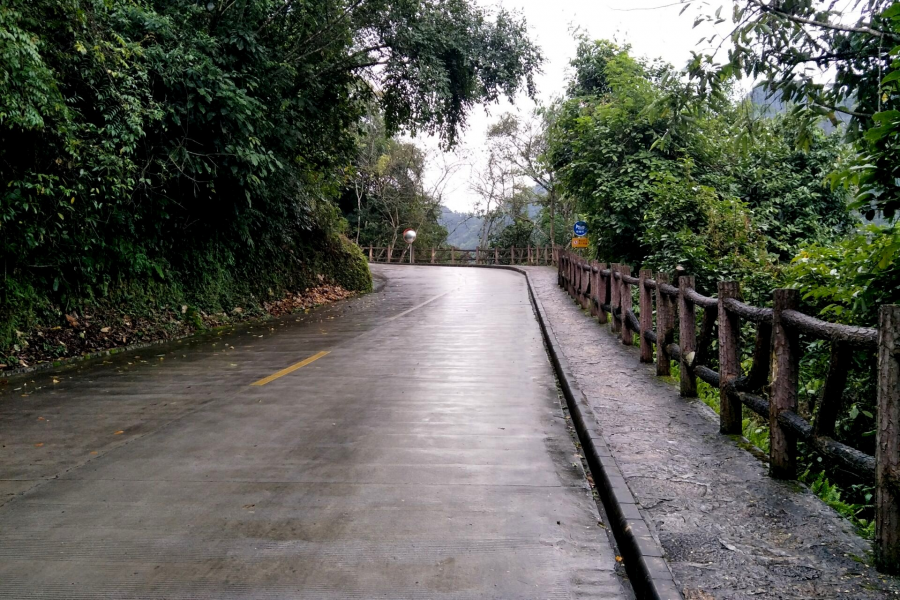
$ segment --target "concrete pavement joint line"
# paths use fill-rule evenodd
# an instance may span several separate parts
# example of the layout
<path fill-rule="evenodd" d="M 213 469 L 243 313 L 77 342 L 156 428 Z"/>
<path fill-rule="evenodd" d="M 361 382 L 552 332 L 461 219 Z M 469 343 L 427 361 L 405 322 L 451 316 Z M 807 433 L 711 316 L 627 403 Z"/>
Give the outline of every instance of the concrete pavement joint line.
<path fill-rule="evenodd" d="M 448 291 L 433 297 L 411 308 L 385 320 L 385 323 L 391 322 L 404 316 L 435 301 L 445 296 L 455 290 L 450 290 Z"/>
<path fill-rule="evenodd" d="M 321 351 L 314 355 L 264 378 L 257 381 L 251 384 L 253 386 L 263 386 L 279 378 L 289 374 L 329 354 L 331 351 Z"/>
<path fill-rule="evenodd" d="M 598 421 L 584 394 L 579 388 L 535 290 L 531 277 L 525 269 L 506 265 L 436 265 L 423 264 L 422 266 L 454 266 L 509 270 L 525 275 L 532 306 L 541 330 L 552 365 L 558 378 L 586 459 L 606 510 L 611 517 L 611 525 L 616 540 L 624 555 L 626 568 L 632 584 L 641 597 L 651 600 L 684 600 L 664 557 L 662 547 L 652 536 L 650 526 L 643 517 L 598 425 Z"/>

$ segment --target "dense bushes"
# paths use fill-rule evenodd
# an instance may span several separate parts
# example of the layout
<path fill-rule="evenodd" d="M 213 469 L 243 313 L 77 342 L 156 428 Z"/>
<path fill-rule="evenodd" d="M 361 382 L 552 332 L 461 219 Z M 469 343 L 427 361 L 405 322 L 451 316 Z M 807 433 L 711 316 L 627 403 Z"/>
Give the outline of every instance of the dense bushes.
<path fill-rule="evenodd" d="M 581 40 L 567 99 L 559 106 L 549 152 L 566 194 L 573 197 L 589 226 L 599 259 L 665 270 L 681 265 L 698 276 L 700 288 L 714 291 L 716 281 L 725 278 L 745 281 L 748 293 L 769 291 L 776 272 L 804 246 L 846 234 L 852 223 L 844 191 L 828 188 L 824 181 L 842 150 L 839 137 L 826 135 L 814 125 L 789 115 L 763 119 L 749 102 L 702 96 L 668 65 L 635 59 L 627 51 L 610 43 Z"/>
<path fill-rule="evenodd" d="M 853 150 L 838 133 L 825 134 L 815 113 L 800 111 L 765 116 L 747 100 L 732 100 L 725 85 L 718 94 L 704 94 L 667 65 L 634 59 L 627 50 L 608 43 L 581 41 L 567 98 L 560 105 L 549 151 L 565 193 L 576 200 L 578 211 L 589 224 L 596 258 L 666 272 L 680 266 L 696 277 L 699 290 L 715 295 L 717 280 L 739 281 L 745 299 L 758 306 L 771 305 L 773 288 L 793 286 L 802 290 L 806 312 L 853 324 L 874 325 L 877 305 L 900 298 L 900 238 L 896 225 L 863 228 L 859 217 L 850 211 L 853 189 L 828 185 L 841 164 L 854 164 Z M 854 352 L 847 359 L 852 365 L 833 437 L 871 454 L 874 448 L 874 353 Z M 830 466 L 811 449 L 801 444 L 804 477 L 833 505 L 855 521 L 864 533 L 871 533 L 871 485 Z M 813 420 L 831 357 L 829 344 L 804 338 L 798 412 Z M 744 433 L 757 444 L 767 444 L 767 425 L 746 410 Z M 749 369 L 755 335 L 752 324 L 745 324 L 742 368 Z M 718 407 L 718 392 L 702 385 L 703 399 Z"/>
<path fill-rule="evenodd" d="M 357 152 L 356 129 L 378 90 L 389 134 L 401 128 L 435 131 L 451 143 L 473 104 L 528 87 L 540 56 L 524 34 L 524 23 L 506 12 L 490 15 L 464 0 L 376 2 L 251 0 L 198 2 L 191 0 L 20 0 L 0 6 L 0 259 L 4 271 L 0 293 L 0 350 L 34 322 L 50 322 L 82 304 L 107 300 L 119 290 L 154 290 L 212 310 L 309 284 L 322 274 L 356 290 L 371 285 L 357 254 L 339 239 L 346 225 L 335 205 Z"/>

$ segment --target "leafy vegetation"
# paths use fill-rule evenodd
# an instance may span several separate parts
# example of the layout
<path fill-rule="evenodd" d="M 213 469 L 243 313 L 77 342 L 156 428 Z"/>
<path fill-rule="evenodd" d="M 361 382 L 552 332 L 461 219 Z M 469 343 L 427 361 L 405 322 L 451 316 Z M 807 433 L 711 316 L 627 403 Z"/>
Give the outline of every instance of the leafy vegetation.
<path fill-rule="evenodd" d="M 850 230 L 852 219 L 846 207 L 846 194 L 822 185 L 843 150 L 840 140 L 791 115 L 764 119 L 749 102 L 707 97 L 679 78 L 671 66 L 632 57 L 627 48 L 582 39 L 580 43 L 566 100 L 560 105 L 548 151 L 566 195 L 575 198 L 579 212 L 585 216 L 600 259 L 668 270 L 680 264 L 698 277 L 700 289 L 715 290 L 715 281 L 725 278 L 745 281 L 748 294 L 768 292 L 777 269 L 808 244 L 830 240 Z"/>
<path fill-rule="evenodd" d="M 900 13 L 884 3 L 867 3 L 860 21 L 845 25 L 830 8 L 815 10 L 816 2 L 765 4 L 752 0 L 738 4 L 734 16 L 738 26 L 728 64 L 716 65 L 710 57 L 695 57 L 686 76 L 666 63 L 632 57 L 627 47 L 581 39 L 566 97 L 557 106 L 547 153 L 560 181 L 560 194 L 574 199 L 578 213 L 589 223 L 594 257 L 668 272 L 679 266 L 696 275 L 701 291 L 714 293 L 717 280 L 740 281 L 745 298 L 755 305 L 770 305 L 772 288 L 793 286 L 801 289 L 806 310 L 833 321 L 873 326 L 879 305 L 900 299 L 900 239 L 895 218 L 894 139 L 891 105 L 894 101 L 893 50 L 877 48 L 893 39 Z M 855 522 L 864 534 L 871 533 L 871 486 L 829 465 L 811 449 L 801 444 L 804 481 L 831 506 Z M 849 378 L 833 437 L 871 454 L 874 448 L 873 353 L 853 353 Z M 799 412 L 814 420 L 828 367 L 830 348 L 821 341 L 804 340 Z M 733 94 L 733 79 L 738 73 L 767 78 L 761 89 L 784 102 L 785 110 L 775 114 Z M 744 418 L 744 434 L 755 446 L 766 448 L 769 427 L 749 412 Z M 820 78 L 809 78 L 801 67 L 810 61 L 834 70 L 837 84 L 823 87 Z M 700 384 L 701 400 L 717 408 L 718 392 Z M 747 327 L 743 356 L 749 360 L 754 333 Z M 823 119 L 846 123 L 828 134 Z M 863 216 L 876 222 L 864 227 Z"/>
<path fill-rule="evenodd" d="M 345 190 L 342 200 L 342 206 L 350 224 L 352 235 L 360 246 L 393 247 L 403 244 L 401 237 L 407 227 L 417 231 L 417 244 L 422 247 L 440 247 L 447 238 L 448 232 L 439 222 L 441 211 L 441 184 L 447 177 L 440 178 L 438 184 L 428 188 L 424 180 L 428 157 L 424 151 L 413 143 L 396 139 L 387 135 L 383 119 L 376 114 L 365 119 L 352 177 L 352 189 Z"/>
<path fill-rule="evenodd" d="M 11 347 L 19 332 L 37 324 L 62 322 L 62 314 L 93 304 L 116 306 L 121 290 L 138 290 L 134 305 L 190 305 L 214 312 L 316 284 L 320 275 L 355 291 L 371 285 L 362 254 L 342 236 L 348 227 L 337 206 L 359 152 L 357 131 L 374 103 L 383 117 L 386 137 L 400 130 L 436 133 L 450 146 L 474 104 L 533 90 L 532 75 L 541 59 L 520 18 L 503 10 L 489 13 L 467 0 L 403 1 L 210 0 L 31 0 L 0 5 L 0 256 L 4 268 L 0 299 L 0 349 Z"/>

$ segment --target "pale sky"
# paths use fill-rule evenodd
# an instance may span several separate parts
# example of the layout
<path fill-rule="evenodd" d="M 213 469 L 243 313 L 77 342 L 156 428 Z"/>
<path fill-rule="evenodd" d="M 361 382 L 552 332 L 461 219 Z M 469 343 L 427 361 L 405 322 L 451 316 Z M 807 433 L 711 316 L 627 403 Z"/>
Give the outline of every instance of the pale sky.
<path fill-rule="evenodd" d="M 539 100 L 545 102 L 563 93 L 568 63 L 577 48 L 571 31 L 576 27 L 593 39 L 609 39 L 621 44 L 630 44 L 635 56 L 660 57 L 679 68 L 685 66 L 693 50 L 708 49 L 708 44 L 697 46 L 699 39 L 714 33 L 710 27 L 702 25 L 692 29 L 696 13 L 712 14 L 722 4 L 721 15 L 727 20 L 714 30 L 721 35 L 727 35 L 733 26 L 731 20 L 732 2 L 695 2 L 679 17 L 683 5 L 676 0 L 505 0 L 498 3 L 491 0 L 481 0 L 482 6 L 501 5 L 508 9 L 521 11 L 527 21 L 533 38 L 541 48 L 546 59 L 542 74 L 537 77 Z M 484 109 L 478 108 L 472 113 L 460 147 L 468 155 L 468 162 L 478 164 L 483 158 L 481 154 L 488 125 L 505 112 L 514 111 L 529 115 L 535 104 L 523 96 L 514 107 L 507 102 L 489 107 L 490 115 L 486 115 Z M 445 189 L 444 204 L 455 211 L 471 211 L 478 197 L 469 189 L 470 167 L 458 170 Z M 436 142 L 420 136 L 414 141 L 436 152 Z"/>

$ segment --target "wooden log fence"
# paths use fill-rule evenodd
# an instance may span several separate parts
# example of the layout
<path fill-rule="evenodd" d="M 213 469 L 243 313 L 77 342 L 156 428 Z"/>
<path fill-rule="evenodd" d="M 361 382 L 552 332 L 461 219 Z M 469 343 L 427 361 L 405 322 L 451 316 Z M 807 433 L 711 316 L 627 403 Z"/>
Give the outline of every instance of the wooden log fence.
<path fill-rule="evenodd" d="M 525 247 L 464 249 L 450 248 L 415 248 L 413 253 L 409 252 L 407 245 L 387 247 L 376 247 L 370 246 L 361 248 L 371 263 L 391 263 L 406 262 L 410 263 L 474 265 L 549 265 L 557 263 L 560 249 L 547 246 L 529 246 Z"/>
<path fill-rule="evenodd" d="M 693 277 L 679 272 L 672 281 L 667 274 L 643 270 L 634 278 L 628 265 L 594 263 L 564 249 L 558 249 L 558 284 L 602 323 L 609 322 L 611 330 L 628 346 L 639 336 L 641 362 L 651 362 L 655 350 L 658 375 L 669 375 L 671 359 L 680 365 L 680 395 L 688 397 L 697 396 L 697 378 L 719 389 L 720 431 L 725 434 L 741 434 L 743 406 L 769 422 L 770 448 L 769 467 L 771 476 L 788 480 L 796 477 L 797 443 L 802 441 L 843 469 L 876 486 L 874 554 L 877 568 L 886 573 L 900 574 L 900 305 L 880 306 L 878 328 L 854 327 L 826 322 L 798 311 L 799 296 L 797 290 L 775 289 L 772 308 L 753 307 L 742 302 L 738 283 L 721 281 L 715 298 L 697 293 Z M 875 453 L 874 457 L 833 439 L 840 401 L 847 379 L 848 353 L 853 349 L 877 352 L 878 382 Z M 828 342 L 832 350 L 829 371 L 819 400 L 814 425 L 803 417 L 798 406 L 798 375 L 802 350 L 800 335 Z M 741 373 L 740 336 L 744 321 L 757 325 L 751 368 L 746 375 Z M 639 315 L 633 313 L 631 285 L 638 287 Z M 719 340 L 717 357 L 712 351 L 714 339 Z M 703 311 L 698 335 L 697 310 Z"/>

